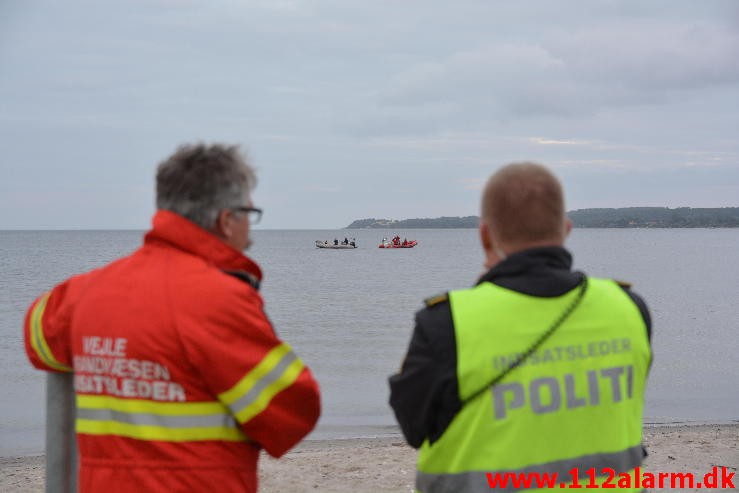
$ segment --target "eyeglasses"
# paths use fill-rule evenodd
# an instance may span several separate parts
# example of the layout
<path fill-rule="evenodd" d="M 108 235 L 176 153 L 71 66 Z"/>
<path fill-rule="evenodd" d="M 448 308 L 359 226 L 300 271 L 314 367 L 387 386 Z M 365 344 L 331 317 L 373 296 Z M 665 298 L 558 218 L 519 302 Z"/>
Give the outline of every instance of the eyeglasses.
<path fill-rule="evenodd" d="M 230 210 L 241 212 L 244 212 L 248 214 L 249 220 L 251 224 L 258 224 L 260 221 L 262 216 L 263 210 L 260 208 L 242 206 L 238 207 L 234 207 Z"/>

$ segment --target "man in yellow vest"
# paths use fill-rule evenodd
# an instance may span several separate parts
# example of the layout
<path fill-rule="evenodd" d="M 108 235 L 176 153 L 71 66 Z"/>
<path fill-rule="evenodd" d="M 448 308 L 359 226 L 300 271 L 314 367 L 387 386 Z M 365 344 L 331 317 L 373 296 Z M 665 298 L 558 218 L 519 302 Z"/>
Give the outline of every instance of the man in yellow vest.
<path fill-rule="evenodd" d="M 487 182 L 482 198 L 480 236 L 487 270 L 472 289 L 454 291 L 426 300 L 426 307 L 417 313 L 414 333 L 400 372 L 390 377 L 391 405 L 408 443 L 419 450 L 415 490 L 425 493 L 504 490 L 517 491 L 537 488 L 596 487 L 640 490 L 633 472 L 643 461 L 642 418 L 645 384 L 651 359 L 651 321 L 645 302 L 624 283 L 588 277 L 572 269 L 572 256 L 563 246 L 572 225 L 565 215 L 563 193 L 557 178 L 542 165 L 518 162 L 499 169 Z"/>

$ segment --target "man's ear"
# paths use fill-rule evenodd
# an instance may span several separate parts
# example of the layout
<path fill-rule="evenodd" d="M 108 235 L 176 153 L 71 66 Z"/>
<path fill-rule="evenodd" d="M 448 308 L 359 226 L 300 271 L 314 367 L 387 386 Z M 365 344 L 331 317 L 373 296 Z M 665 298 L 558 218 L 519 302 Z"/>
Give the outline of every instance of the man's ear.
<path fill-rule="evenodd" d="M 569 217 L 565 217 L 565 223 L 564 228 L 565 226 L 564 233 L 564 238 L 562 239 L 566 239 L 570 233 L 573 227 L 572 221 L 571 221 Z"/>
<path fill-rule="evenodd" d="M 479 229 L 480 238 L 483 249 L 487 255 L 488 252 L 492 252 L 492 243 L 490 237 L 490 229 L 487 223 L 481 220 L 480 222 Z"/>
<path fill-rule="evenodd" d="M 226 239 L 231 237 L 233 231 L 231 219 L 232 213 L 229 209 L 222 209 L 217 215 L 214 227 L 215 231 L 214 232 L 218 237 Z"/>
<path fill-rule="evenodd" d="M 479 230 L 480 238 L 485 257 L 484 268 L 489 269 L 499 261 L 496 255 L 494 246 L 491 237 L 491 233 L 489 225 L 485 222 L 481 220 Z"/>
<path fill-rule="evenodd" d="M 493 238 L 491 229 L 488 223 L 481 221 L 480 224 L 480 237 L 486 258 L 484 266 L 489 269 L 507 258 L 507 256 L 502 246 L 497 238 Z"/>

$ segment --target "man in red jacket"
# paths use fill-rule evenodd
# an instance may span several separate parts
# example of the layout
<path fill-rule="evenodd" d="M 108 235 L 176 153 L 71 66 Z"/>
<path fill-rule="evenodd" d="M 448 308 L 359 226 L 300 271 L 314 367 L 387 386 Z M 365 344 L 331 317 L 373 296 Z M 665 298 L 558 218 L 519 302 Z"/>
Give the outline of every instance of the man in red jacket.
<path fill-rule="evenodd" d="M 73 372 L 77 404 L 76 427 L 80 457 L 80 492 L 201 491 L 256 492 L 259 449 L 279 458 L 313 428 L 320 414 L 319 389 L 307 366 L 276 335 L 265 314 L 259 291 L 260 267 L 241 252 L 249 246 L 250 223 L 258 221 L 262 211 L 254 207 L 249 196 L 257 178 L 235 147 L 191 145 L 182 147 L 159 166 L 157 174 L 157 209 L 152 226 L 139 250 L 100 269 L 70 278 L 41 296 L 29 308 L 24 327 L 26 352 L 32 364 L 43 371 Z"/>

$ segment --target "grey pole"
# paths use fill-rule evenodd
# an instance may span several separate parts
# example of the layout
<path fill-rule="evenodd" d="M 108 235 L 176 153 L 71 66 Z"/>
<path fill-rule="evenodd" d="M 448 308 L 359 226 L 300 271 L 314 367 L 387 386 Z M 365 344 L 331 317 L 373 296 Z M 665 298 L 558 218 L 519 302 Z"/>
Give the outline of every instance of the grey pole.
<path fill-rule="evenodd" d="M 51 372 L 47 373 L 46 406 L 46 493 L 77 493 L 77 481 L 78 459 L 75 429 L 75 396 L 73 384 L 73 373 L 58 373 Z"/>

